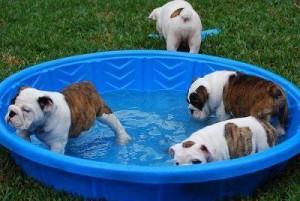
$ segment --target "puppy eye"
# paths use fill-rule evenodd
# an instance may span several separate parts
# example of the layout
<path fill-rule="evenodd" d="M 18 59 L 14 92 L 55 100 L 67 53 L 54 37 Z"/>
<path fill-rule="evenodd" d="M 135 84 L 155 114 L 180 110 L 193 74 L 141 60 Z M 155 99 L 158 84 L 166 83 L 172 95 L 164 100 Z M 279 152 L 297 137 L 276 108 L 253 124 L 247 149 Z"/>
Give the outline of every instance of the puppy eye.
<path fill-rule="evenodd" d="M 23 112 L 29 113 L 30 111 L 30 110 L 23 108 L 22 107 L 22 111 L 25 111 Z"/>
<path fill-rule="evenodd" d="M 192 162 L 192 164 L 198 164 L 203 163 L 198 159 L 194 159 L 190 162 Z"/>

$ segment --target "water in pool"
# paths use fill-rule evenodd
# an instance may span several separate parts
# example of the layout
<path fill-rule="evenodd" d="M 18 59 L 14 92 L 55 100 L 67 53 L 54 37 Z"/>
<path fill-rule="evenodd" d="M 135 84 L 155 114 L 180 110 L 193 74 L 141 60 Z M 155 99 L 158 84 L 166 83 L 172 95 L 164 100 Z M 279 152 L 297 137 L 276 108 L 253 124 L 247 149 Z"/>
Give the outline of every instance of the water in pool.
<path fill-rule="evenodd" d="M 209 119 L 201 122 L 194 119 L 189 115 L 185 96 L 187 92 L 177 91 L 164 91 L 150 92 L 124 91 L 121 93 L 112 92 L 101 94 L 105 101 L 111 108 L 119 119 L 132 139 L 127 145 L 121 146 L 116 144 L 116 138 L 113 132 L 106 126 L 97 121 L 93 128 L 88 131 L 81 134 L 78 138 L 70 139 L 66 147 L 66 155 L 82 158 L 112 163 L 152 166 L 173 165 L 172 160 L 169 154 L 168 150 L 170 146 L 184 140 L 194 132 L 207 125 L 214 123 L 214 118 Z M 35 138 L 34 143 L 42 145 Z"/>

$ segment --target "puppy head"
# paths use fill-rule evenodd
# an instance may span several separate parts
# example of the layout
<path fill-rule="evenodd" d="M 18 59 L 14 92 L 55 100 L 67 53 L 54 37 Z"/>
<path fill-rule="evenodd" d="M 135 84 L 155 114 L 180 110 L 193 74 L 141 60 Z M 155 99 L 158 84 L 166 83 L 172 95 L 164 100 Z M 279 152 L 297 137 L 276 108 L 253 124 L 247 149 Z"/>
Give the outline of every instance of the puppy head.
<path fill-rule="evenodd" d="M 207 118 L 210 114 L 211 112 L 208 104 L 209 96 L 209 85 L 207 81 L 202 78 L 198 78 L 197 80 L 194 80 L 187 94 L 187 101 L 189 105 L 188 106 L 190 113 L 194 118 L 202 120 L 203 119 Z"/>
<path fill-rule="evenodd" d="M 45 95 L 40 91 L 32 88 L 26 87 L 21 87 L 19 91 L 15 98 L 11 99 L 11 105 L 9 106 L 8 111 L 5 117 L 5 121 L 11 126 L 19 130 L 33 130 L 37 127 L 42 125 L 45 121 L 45 116 L 55 109 L 55 107 L 51 98 Z"/>
<path fill-rule="evenodd" d="M 161 10 L 161 7 L 157 8 L 155 8 L 151 13 L 148 18 L 155 21 L 156 20 L 159 18 Z"/>
<path fill-rule="evenodd" d="M 201 164 L 206 163 L 208 162 L 211 155 L 206 146 L 202 144 L 199 144 L 194 141 L 184 141 L 184 142 L 176 144 L 171 147 L 170 147 L 169 151 L 172 156 L 174 156 L 174 164 L 177 165 L 182 165 Z"/>

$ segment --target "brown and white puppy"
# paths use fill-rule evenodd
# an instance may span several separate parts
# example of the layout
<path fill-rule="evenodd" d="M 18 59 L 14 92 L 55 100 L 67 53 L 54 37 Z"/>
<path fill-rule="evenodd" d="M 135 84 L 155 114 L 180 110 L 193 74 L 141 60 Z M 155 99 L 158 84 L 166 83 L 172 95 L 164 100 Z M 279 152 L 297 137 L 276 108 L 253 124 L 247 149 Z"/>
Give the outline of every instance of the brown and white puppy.
<path fill-rule="evenodd" d="M 276 145 L 277 141 L 277 135 L 274 127 L 269 124 L 259 120 L 254 117 L 246 117 L 242 118 L 237 118 L 217 123 L 206 127 L 194 133 L 187 139 L 182 142 L 170 147 L 170 152 L 174 157 L 174 165 L 184 165 L 208 163 L 210 162 L 227 160 L 241 157 L 253 154 L 267 149 Z"/>
<path fill-rule="evenodd" d="M 96 118 L 113 130 L 117 137 L 117 142 L 120 144 L 125 144 L 130 140 L 130 136 L 126 132 L 122 125 L 99 95 L 91 82 L 82 82 L 80 83 L 72 84 L 60 92 L 43 91 L 27 87 L 20 88 L 19 92 L 14 99 L 12 99 L 11 104 L 5 117 L 6 122 L 11 126 L 17 128 L 17 134 L 26 140 L 30 141 L 30 135 L 35 134 L 37 138 L 46 144 L 52 151 L 63 154 L 65 150 L 65 146 L 69 138 L 74 138 L 80 135 L 81 132 L 89 130 L 93 125 L 96 119 Z"/>
<path fill-rule="evenodd" d="M 221 121 L 226 119 L 231 116 L 236 117 L 254 116 L 269 122 L 271 117 L 275 117 L 275 127 L 278 134 L 285 134 L 285 127 L 287 122 L 288 112 L 288 108 L 285 93 L 281 87 L 274 83 L 265 79 L 232 71 L 216 71 L 194 81 L 188 91 L 187 98 L 191 115 L 195 118 L 200 119 L 206 119 L 211 113 L 215 112 L 218 120 Z"/>
<path fill-rule="evenodd" d="M 166 49 L 170 51 L 176 51 L 180 45 L 189 46 L 189 53 L 198 53 L 200 49 L 201 41 L 201 36 L 202 26 L 200 18 L 191 5 L 187 2 L 183 0 L 173 0 L 175 1 L 170 1 L 164 5 L 153 10 L 148 18 L 156 21 L 156 28 L 160 35 L 163 36 L 166 42 Z"/>

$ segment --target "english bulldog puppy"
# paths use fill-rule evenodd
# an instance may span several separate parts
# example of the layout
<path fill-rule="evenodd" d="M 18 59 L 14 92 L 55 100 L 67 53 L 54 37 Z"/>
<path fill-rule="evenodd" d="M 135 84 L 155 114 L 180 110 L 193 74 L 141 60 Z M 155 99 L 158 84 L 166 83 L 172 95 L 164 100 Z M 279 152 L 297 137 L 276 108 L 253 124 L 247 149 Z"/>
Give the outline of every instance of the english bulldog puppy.
<path fill-rule="evenodd" d="M 276 84 L 268 80 L 254 76 L 248 75 L 233 71 L 216 71 L 194 81 L 190 87 L 187 94 L 187 101 L 189 105 L 188 107 L 192 116 L 197 119 L 206 119 L 211 113 L 215 112 L 218 120 L 221 121 L 227 119 L 231 116 L 236 117 L 254 116 L 269 122 L 271 117 L 275 117 L 275 127 L 279 135 L 285 134 L 285 130 L 288 114 L 288 109 L 285 92 Z"/>
<path fill-rule="evenodd" d="M 93 125 L 96 119 L 105 124 L 116 134 L 118 144 L 125 144 L 130 140 L 130 136 L 126 132 L 120 122 L 115 116 L 111 110 L 100 97 L 92 83 L 88 82 L 82 82 L 68 86 L 60 92 L 43 91 L 27 87 L 20 88 L 19 93 L 11 100 L 11 104 L 5 117 L 6 122 L 17 130 L 18 135 L 28 141 L 30 141 L 30 135 L 33 134 L 40 140 L 49 146 L 50 150 L 57 153 L 64 154 L 66 144 L 69 138 L 74 138 L 80 135 L 81 132 L 89 130 Z"/>
<path fill-rule="evenodd" d="M 276 145 L 277 141 L 277 135 L 274 127 L 269 124 L 250 116 L 251 117 L 237 118 L 217 123 L 206 127 L 194 133 L 188 138 L 182 142 L 174 145 L 169 149 L 174 158 L 174 165 L 184 165 L 199 164 L 232 159 L 241 157 L 259 152 L 260 152 Z"/>
<path fill-rule="evenodd" d="M 187 2 L 183 0 L 175 0 L 169 2 L 162 6 L 154 9 L 149 16 L 149 19 L 156 21 L 156 28 L 160 35 L 163 36 L 166 42 L 166 49 L 170 51 L 176 51 L 181 44 L 185 46 L 189 45 L 189 53 L 198 53 L 200 49 L 201 39 L 202 26 L 200 18 L 191 5 Z"/>

